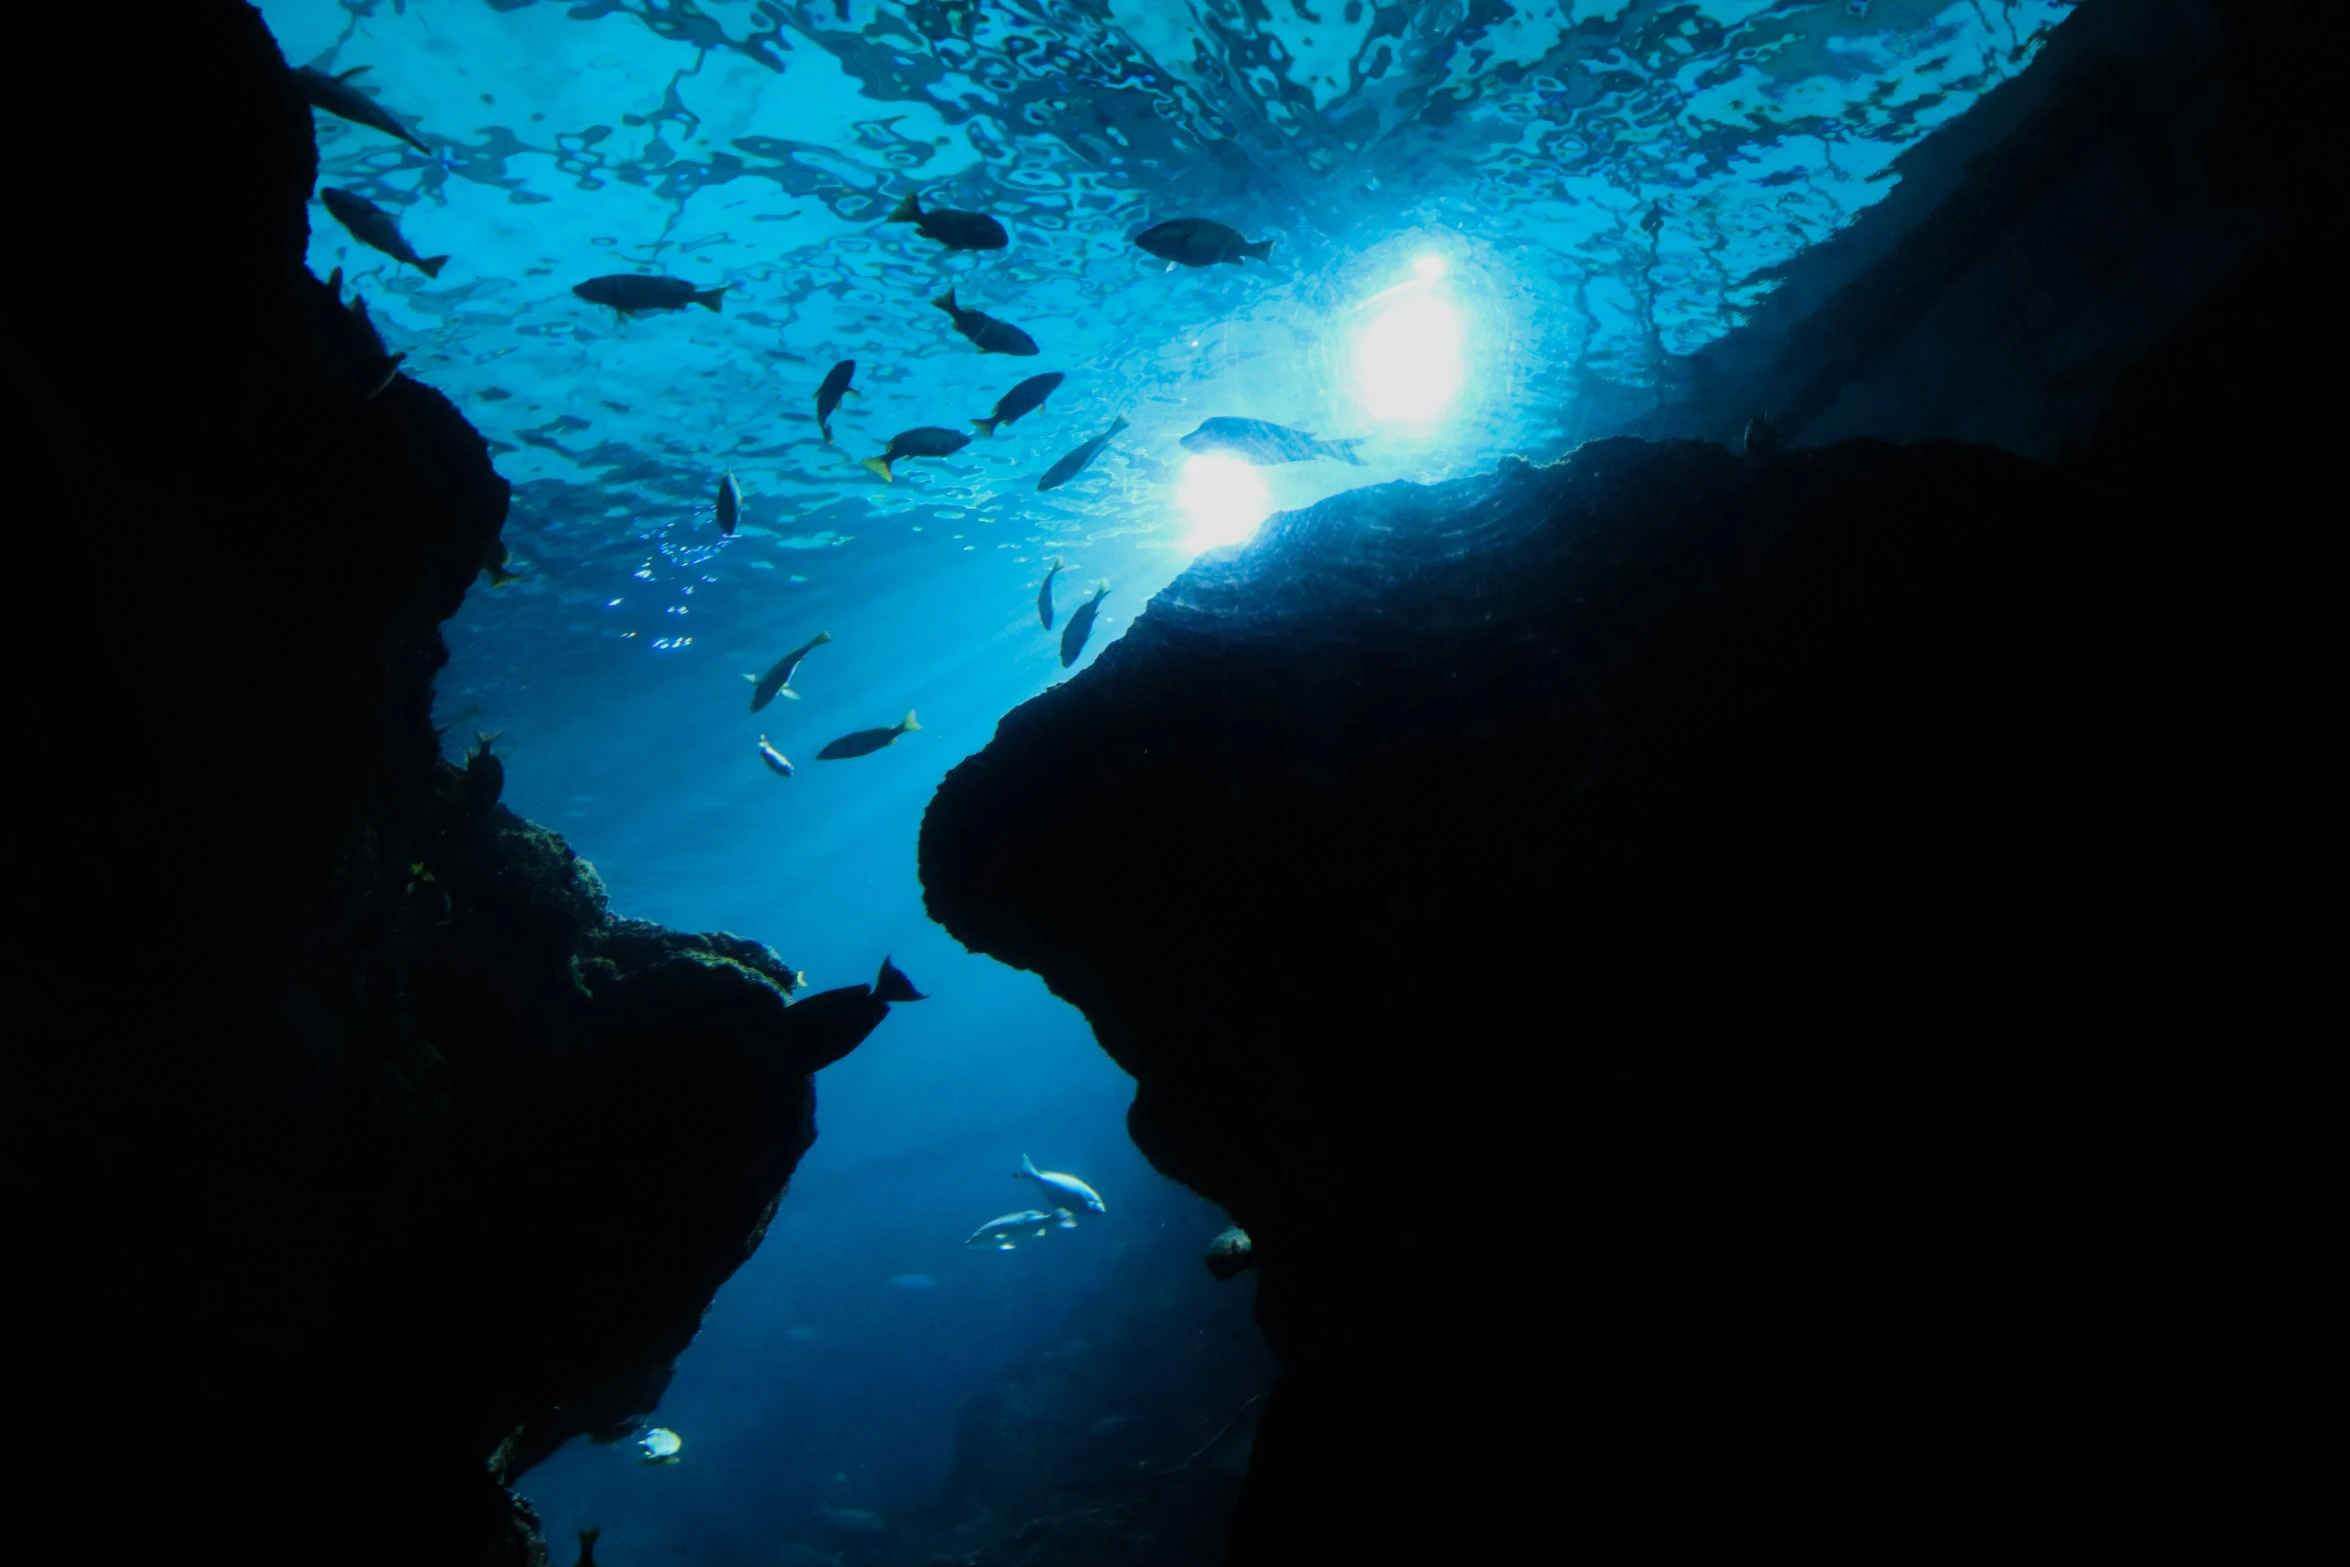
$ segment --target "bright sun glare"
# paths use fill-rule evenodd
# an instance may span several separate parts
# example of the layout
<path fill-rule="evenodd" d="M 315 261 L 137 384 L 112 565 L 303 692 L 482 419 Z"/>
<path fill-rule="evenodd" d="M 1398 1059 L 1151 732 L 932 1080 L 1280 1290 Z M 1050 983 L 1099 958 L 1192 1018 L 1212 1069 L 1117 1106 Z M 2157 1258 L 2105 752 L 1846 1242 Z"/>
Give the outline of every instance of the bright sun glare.
<path fill-rule="evenodd" d="M 1427 423 L 1439 417 L 1454 401 L 1462 387 L 1462 325 L 1452 305 L 1435 288 L 1409 286 L 1392 292 L 1356 338 L 1353 359 L 1356 398 L 1373 418 L 1390 423 Z M 1414 266 L 1425 285 L 1443 274 L 1442 257 L 1423 256 Z"/>
<path fill-rule="evenodd" d="M 1250 538 L 1272 508 L 1268 485 L 1257 468 L 1229 455 L 1192 456 L 1186 463 L 1178 486 L 1177 502 L 1192 524 L 1186 545 L 1193 554 L 1221 545 L 1240 543 Z"/>

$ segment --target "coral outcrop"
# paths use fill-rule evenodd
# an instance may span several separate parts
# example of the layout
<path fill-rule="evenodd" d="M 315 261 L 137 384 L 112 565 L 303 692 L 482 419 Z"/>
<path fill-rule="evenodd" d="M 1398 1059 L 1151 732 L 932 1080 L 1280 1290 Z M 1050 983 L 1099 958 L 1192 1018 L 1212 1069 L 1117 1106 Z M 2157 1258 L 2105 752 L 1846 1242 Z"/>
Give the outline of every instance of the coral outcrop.
<path fill-rule="evenodd" d="M 302 263 L 314 161 L 310 114 L 257 14 L 233 0 L 134 7 L 98 54 L 62 12 L 25 19 L 24 57 L 85 61 L 93 87 L 62 151 L 28 163 L 21 197 L 45 239 L 10 249 L 8 450 L 20 619 L 10 1001 L 21 1483 L 36 1540 L 54 1523 L 91 1559 L 164 1559 L 211 1548 L 248 1560 L 543 1561 L 535 1526 L 501 1482 L 576 1432 L 612 1437 L 653 1402 L 716 1288 L 756 1243 L 812 1130 L 811 1067 L 846 1049 L 839 1016 L 878 1019 L 863 991 L 796 1022 L 790 971 L 762 945 L 612 918 L 594 874 L 555 837 L 499 807 L 496 757 L 446 764 L 428 719 L 439 632 L 496 546 L 508 498 L 479 437 L 438 393 L 387 370 L 372 331 Z"/>

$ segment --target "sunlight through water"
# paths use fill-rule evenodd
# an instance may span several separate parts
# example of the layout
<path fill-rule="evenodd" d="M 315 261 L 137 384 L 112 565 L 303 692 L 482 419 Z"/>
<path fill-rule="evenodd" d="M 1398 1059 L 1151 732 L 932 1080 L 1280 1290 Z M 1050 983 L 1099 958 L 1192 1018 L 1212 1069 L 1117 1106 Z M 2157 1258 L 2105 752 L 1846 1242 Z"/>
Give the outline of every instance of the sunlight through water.
<path fill-rule="evenodd" d="M 1241 543 L 1250 538 L 1273 508 L 1269 488 L 1260 470 L 1235 457 L 1220 455 L 1192 456 L 1185 465 L 1177 491 L 1177 503 L 1191 524 L 1184 548 L 1194 555 L 1216 546 Z"/>
<path fill-rule="evenodd" d="M 1370 417 L 1387 423 L 1426 424 L 1442 416 L 1458 397 L 1463 381 L 1463 334 L 1459 314 L 1434 282 L 1444 271 L 1443 258 L 1423 255 L 1415 264 L 1416 282 L 1391 290 L 1374 303 L 1374 313 L 1356 337 L 1353 358 L 1355 396 Z"/>

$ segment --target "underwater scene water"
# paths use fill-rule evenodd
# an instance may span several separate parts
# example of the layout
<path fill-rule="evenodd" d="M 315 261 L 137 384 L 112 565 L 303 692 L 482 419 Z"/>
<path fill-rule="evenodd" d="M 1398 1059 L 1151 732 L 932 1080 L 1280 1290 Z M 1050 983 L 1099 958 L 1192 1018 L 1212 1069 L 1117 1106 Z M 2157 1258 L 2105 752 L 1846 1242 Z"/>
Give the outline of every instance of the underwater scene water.
<path fill-rule="evenodd" d="M 486 437 L 514 491 L 505 562 L 454 620 L 437 706 L 451 745 L 495 731 L 514 810 L 558 829 L 600 869 L 619 914 L 765 940 L 821 988 L 867 980 L 885 953 L 927 994 L 820 1079 L 820 1132 L 759 1251 L 722 1293 L 648 1430 L 676 1433 L 674 1463 L 629 1444 L 576 1443 L 521 1479 L 560 1554 L 591 1524 L 604 1562 L 888 1562 L 1009 1548 L 1035 1495 L 1106 1499 L 1135 1474 L 1235 1472 L 1273 1364 L 1249 1321 L 1251 1276 L 1218 1285 L 1200 1265 L 1225 1216 L 1147 1167 L 1124 1133 L 1130 1083 L 1037 980 L 965 953 L 924 915 L 913 847 L 925 801 L 1007 710 L 1083 666 L 1201 551 L 1245 540 L 1266 515 L 1364 485 L 1457 477 L 1513 453 L 1544 462 L 1635 417 L 1670 390 L 1677 361 L 1736 326 L 1786 263 L 1891 189 L 1896 155 L 2028 64 L 2069 0 L 963 0 L 263 0 L 288 62 L 343 80 L 384 125 L 322 112 L 309 265 L 360 298 L 405 371 L 448 395 Z M 1106 1211 L 966 1243 L 987 1220 L 1042 1204 L 1021 1159 L 1089 1182 Z M 1076 905 L 1103 879 L 1154 875 L 1067 841 L 1059 870 Z M 1216 984 L 1219 931 L 1166 954 L 1168 985 Z M 746 681 L 819 636 L 779 697 L 755 713 Z M 927 427 L 969 439 L 946 454 L 884 456 L 895 436 Z M 913 716 L 866 754 L 819 759 L 828 744 Z M 819 424 L 818 387 L 846 360 L 853 390 Z M 1048 469 L 1115 427 L 1074 478 L 1040 489 Z M 998 405 L 1035 375 L 1063 376 L 1038 408 Z M 1089 635 L 1069 626 L 1105 582 Z"/>

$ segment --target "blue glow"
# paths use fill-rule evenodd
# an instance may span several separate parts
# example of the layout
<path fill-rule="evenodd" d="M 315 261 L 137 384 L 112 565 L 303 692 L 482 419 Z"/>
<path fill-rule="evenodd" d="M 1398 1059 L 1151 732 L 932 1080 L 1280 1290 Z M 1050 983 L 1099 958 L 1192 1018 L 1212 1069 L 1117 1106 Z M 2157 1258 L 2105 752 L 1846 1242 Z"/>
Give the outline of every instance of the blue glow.
<path fill-rule="evenodd" d="M 1176 501 L 1191 525 L 1183 546 L 1189 555 L 1219 546 L 1246 542 L 1273 508 L 1269 486 L 1259 469 L 1235 457 L 1217 454 L 1190 457 L 1185 463 Z"/>

